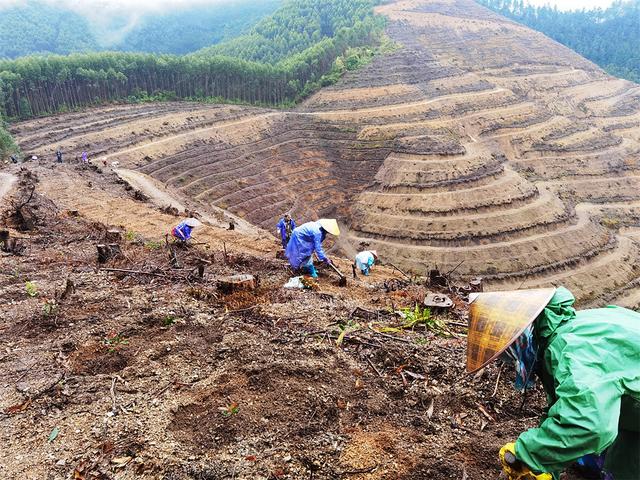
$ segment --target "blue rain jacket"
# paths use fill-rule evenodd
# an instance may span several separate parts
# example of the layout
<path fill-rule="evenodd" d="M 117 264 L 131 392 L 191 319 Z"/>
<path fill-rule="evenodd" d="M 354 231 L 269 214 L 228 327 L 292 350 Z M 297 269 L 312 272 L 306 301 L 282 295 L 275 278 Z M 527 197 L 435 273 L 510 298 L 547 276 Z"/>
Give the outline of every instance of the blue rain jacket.
<path fill-rule="evenodd" d="M 358 269 L 360 269 L 363 273 L 368 274 L 370 269 L 375 263 L 375 258 L 373 254 L 369 251 L 364 251 L 357 254 L 355 258 L 355 262 Z"/>
<path fill-rule="evenodd" d="M 282 244 L 286 248 L 287 242 L 288 244 L 287 230 L 287 226 L 285 221 L 283 217 L 277 225 L 277 228 L 281 235 Z M 290 221 L 290 228 L 292 232 L 296 227 L 295 221 L 292 218 Z"/>
<path fill-rule="evenodd" d="M 307 262 L 315 250 L 320 261 L 326 261 L 328 260 L 322 247 L 322 243 L 326 236 L 326 232 L 323 230 L 318 222 L 308 222 L 294 229 L 286 249 L 285 253 L 291 265 L 294 269 L 298 269 L 303 264 Z"/>
<path fill-rule="evenodd" d="M 192 227 L 188 226 L 183 222 L 178 225 L 179 226 L 174 227 L 172 231 L 172 235 L 179 240 L 186 241 L 191 238 Z"/>

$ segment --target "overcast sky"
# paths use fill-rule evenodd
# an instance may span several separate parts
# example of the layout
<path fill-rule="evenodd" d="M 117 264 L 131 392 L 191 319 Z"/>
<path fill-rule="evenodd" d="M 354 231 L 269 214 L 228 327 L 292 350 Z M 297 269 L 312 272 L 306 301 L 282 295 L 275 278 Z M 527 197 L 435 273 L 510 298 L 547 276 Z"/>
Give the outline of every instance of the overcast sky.
<path fill-rule="evenodd" d="M 85 12 L 90 9 L 95 11 L 96 9 L 117 10 L 123 10 L 131 12 L 156 11 L 168 8 L 177 8 L 181 6 L 203 4 L 231 3 L 239 0 L 44 0 L 48 3 L 70 6 L 77 10 Z M 543 5 L 547 4 L 556 5 L 562 10 L 598 7 L 605 7 L 611 4 L 613 0 L 526 0 L 530 3 L 536 5 Z M 0 8 L 10 4 L 23 3 L 27 0 L 0 0 Z"/>
<path fill-rule="evenodd" d="M 208 5 L 238 3 L 245 3 L 249 0 L 40 0 L 49 4 L 66 6 L 81 12 L 105 10 L 110 12 L 118 10 L 121 12 L 134 12 L 138 13 L 146 11 L 158 11 L 170 8 L 179 8 L 184 6 L 197 5 Z M 0 8 L 11 5 L 26 3 L 27 0 L 0 0 Z"/>
<path fill-rule="evenodd" d="M 587 9 L 600 7 L 604 8 L 613 3 L 613 0 L 525 0 L 527 3 L 538 6 L 547 5 L 557 6 L 560 10 L 572 10 L 585 8 Z"/>

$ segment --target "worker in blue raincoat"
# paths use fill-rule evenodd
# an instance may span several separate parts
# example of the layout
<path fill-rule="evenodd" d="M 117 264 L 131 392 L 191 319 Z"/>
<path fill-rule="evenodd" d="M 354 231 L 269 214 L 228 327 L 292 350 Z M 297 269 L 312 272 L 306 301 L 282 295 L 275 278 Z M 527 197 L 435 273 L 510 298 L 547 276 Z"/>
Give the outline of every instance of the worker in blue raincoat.
<path fill-rule="evenodd" d="M 289 213 L 286 213 L 277 225 L 277 229 L 281 239 L 283 249 L 286 249 L 288 243 L 292 233 L 296 226 L 295 222 Z"/>
<path fill-rule="evenodd" d="M 285 252 L 292 268 L 317 279 L 317 271 L 313 264 L 313 253 L 315 252 L 319 260 L 328 264 L 332 263 L 325 253 L 322 244 L 326 237 L 327 233 L 338 236 L 340 232 L 336 219 L 319 219 L 321 220 L 306 223 L 294 229 L 292 233 Z"/>
<path fill-rule="evenodd" d="M 355 263 L 356 267 L 360 270 L 363 275 L 368 276 L 370 271 L 374 264 L 376 259 L 378 258 L 377 251 L 374 250 L 370 251 L 363 251 L 358 253 L 355 258 Z"/>
<path fill-rule="evenodd" d="M 193 218 L 188 218 L 182 222 L 172 229 L 171 234 L 175 238 L 180 242 L 185 242 L 190 239 L 192 234 L 192 230 L 197 227 L 201 224 L 197 219 Z"/>

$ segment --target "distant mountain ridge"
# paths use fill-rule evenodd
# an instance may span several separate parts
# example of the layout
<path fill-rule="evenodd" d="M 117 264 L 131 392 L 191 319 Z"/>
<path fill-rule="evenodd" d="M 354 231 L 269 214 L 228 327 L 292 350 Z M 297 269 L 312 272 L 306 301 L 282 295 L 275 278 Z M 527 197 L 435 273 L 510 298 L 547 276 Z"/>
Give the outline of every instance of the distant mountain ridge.
<path fill-rule="evenodd" d="M 548 6 L 538 7 L 528 5 L 522 0 L 478 0 L 479 3 L 508 18 L 541 32 L 597 64 L 610 74 L 640 83 L 640 8 L 640 0 L 618 0 L 606 9 L 584 9 L 572 11 L 562 11 Z"/>
<path fill-rule="evenodd" d="M 0 58 L 14 58 L 35 54 L 61 54 L 82 53 L 107 50 L 183 54 L 195 51 L 242 34 L 262 18 L 278 8 L 283 0 L 265 0 L 253 2 L 247 0 L 233 1 L 228 0 L 207 6 L 201 4 L 161 13 L 150 12 L 141 14 L 114 14 L 110 12 L 85 15 L 61 5 L 56 6 L 36 0 L 29 1 L 0 10 Z"/>

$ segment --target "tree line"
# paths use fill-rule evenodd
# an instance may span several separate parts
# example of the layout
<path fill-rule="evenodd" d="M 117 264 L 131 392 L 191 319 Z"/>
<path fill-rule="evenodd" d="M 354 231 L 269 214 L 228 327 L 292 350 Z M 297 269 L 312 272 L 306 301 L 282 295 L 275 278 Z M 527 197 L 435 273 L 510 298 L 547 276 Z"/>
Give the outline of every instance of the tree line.
<path fill-rule="evenodd" d="M 369 61 L 375 53 L 374 47 L 395 48 L 383 35 L 385 20 L 373 13 L 374 0 L 289 0 L 267 22 L 261 22 L 244 37 L 248 46 L 239 51 L 241 43 L 234 42 L 224 53 L 212 51 L 183 56 L 166 54 L 111 52 L 21 57 L 15 60 L 0 60 L 0 119 L 23 119 L 117 101 L 198 100 L 221 102 L 237 102 L 268 106 L 289 106 L 321 87 L 337 81 L 344 71 L 354 69 Z M 0 122 L 0 157 L 6 157 L 16 146 Z M 314 31 L 307 30 L 298 17 L 313 19 Z M 290 31 L 296 24 L 304 33 L 300 36 Z M 268 54 L 264 54 L 264 41 L 267 45 Z"/>
<path fill-rule="evenodd" d="M 23 118 L 79 108 L 89 105 L 119 100 L 160 99 L 217 99 L 264 105 L 286 105 L 296 101 L 322 84 L 322 77 L 335 69 L 336 59 L 356 47 L 375 44 L 380 39 L 385 20 L 373 15 L 372 2 L 365 0 L 326 0 L 321 3 L 330 15 L 343 15 L 346 11 L 331 6 L 348 4 L 369 5 L 368 15 L 362 17 L 359 9 L 352 9 L 357 16 L 349 26 L 332 31 L 332 36 L 318 37 L 303 50 L 292 55 L 284 56 L 276 63 L 257 62 L 229 56 L 200 54 L 184 56 L 117 52 L 107 52 L 58 56 L 33 56 L 10 60 L 0 61 L 0 115 L 10 119 Z M 297 13 L 292 4 L 304 9 L 312 0 L 291 0 L 285 7 L 291 16 Z M 283 31 L 287 31 L 291 23 L 285 21 L 278 27 Z"/>
<path fill-rule="evenodd" d="M 523 0 L 478 0 L 479 3 L 507 17 L 541 32 L 568 47 L 597 64 L 611 74 L 640 83 L 640 0 L 617 1 L 605 9 L 598 8 L 589 10 L 561 11 L 554 7 L 545 6 L 537 7 L 530 5 Z"/>

